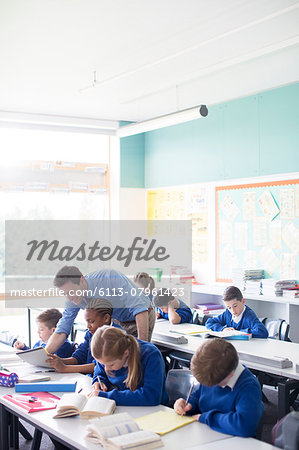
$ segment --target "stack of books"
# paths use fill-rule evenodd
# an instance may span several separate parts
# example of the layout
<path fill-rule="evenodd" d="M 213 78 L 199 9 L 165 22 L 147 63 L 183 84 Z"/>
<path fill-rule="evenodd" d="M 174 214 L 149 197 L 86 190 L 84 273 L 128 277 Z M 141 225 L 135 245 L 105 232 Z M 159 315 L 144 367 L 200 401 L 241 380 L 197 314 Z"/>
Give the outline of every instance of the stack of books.
<path fill-rule="evenodd" d="M 244 273 L 244 290 L 246 294 L 259 295 L 262 293 L 262 287 L 261 280 L 264 279 L 264 270 L 262 269 L 254 269 L 250 270 L 245 270 Z"/>
<path fill-rule="evenodd" d="M 284 292 L 284 290 L 296 289 L 298 285 L 296 280 L 280 280 L 276 282 L 275 287 L 275 295 L 278 296 L 282 296 Z"/>
<path fill-rule="evenodd" d="M 204 304 L 197 304 L 195 307 L 198 311 L 200 315 L 204 315 L 208 314 L 215 315 L 221 314 L 225 309 L 225 308 L 222 304 L 210 303 L 206 303 Z"/>

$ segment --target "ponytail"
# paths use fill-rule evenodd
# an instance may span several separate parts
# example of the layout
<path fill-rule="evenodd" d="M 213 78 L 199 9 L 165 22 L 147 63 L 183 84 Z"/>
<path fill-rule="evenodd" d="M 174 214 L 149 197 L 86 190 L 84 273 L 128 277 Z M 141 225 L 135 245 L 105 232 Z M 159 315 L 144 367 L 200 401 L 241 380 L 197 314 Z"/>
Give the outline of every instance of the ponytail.
<path fill-rule="evenodd" d="M 126 350 L 129 350 L 128 359 L 128 375 L 124 382 L 125 382 L 126 387 L 132 391 L 136 390 L 141 377 L 141 368 L 139 346 L 136 340 L 133 336 L 127 334 L 122 330 L 118 328 L 104 326 L 97 329 L 91 341 L 91 351 L 94 358 L 101 360 L 101 358 L 118 359 L 122 359 Z"/>

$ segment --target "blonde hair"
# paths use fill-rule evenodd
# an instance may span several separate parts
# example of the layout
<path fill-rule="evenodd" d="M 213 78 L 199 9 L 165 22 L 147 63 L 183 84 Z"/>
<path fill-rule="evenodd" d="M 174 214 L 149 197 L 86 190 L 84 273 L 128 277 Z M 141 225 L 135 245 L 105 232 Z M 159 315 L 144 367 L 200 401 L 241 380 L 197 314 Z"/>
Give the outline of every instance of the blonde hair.
<path fill-rule="evenodd" d="M 135 338 L 131 335 L 126 334 L 126 332 L 118 328 L 104 326 L 97 329 L 91 341 L 91 351 L 94 358 L 100 360 L 103 358 L 107 358 L 110 360 L 119 359 L 123 358 L 125 351 L 129 349 L 128 362 L 128 375 L 124 382 L 127 388 L 129 388 L 132 392 L 136 390 L 141 377 L 141 370 L 139 346 Z"/>

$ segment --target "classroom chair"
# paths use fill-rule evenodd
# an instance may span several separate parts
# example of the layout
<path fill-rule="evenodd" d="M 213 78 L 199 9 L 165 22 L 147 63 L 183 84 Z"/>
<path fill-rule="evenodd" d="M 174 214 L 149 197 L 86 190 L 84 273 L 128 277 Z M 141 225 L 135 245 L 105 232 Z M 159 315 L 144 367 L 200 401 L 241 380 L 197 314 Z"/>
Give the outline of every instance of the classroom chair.
<path fill-rule="evenodd" d="M 198 383 L 192 375 L 190 370 L 173 369 L 168 372 L 166 380 L 166 388 L 169 400 L 168 407 L 173 407 L 175 401 L 179 398 L 186 398 L 188 394 L 192 384 L 194 381 L 194 386 L 198 384 Z"/>
<path fill-rule="evenodd" d="M 268 331 L 269 336 L 267 336 L 271 339 L 275 339 L 285 341 L 289 341 L 290 343 L 289 334 L 290 326 L 284 319 L 264 318 L 261 321 L 265 326 Z"/>
<path fill-rule="evenodd" d="M 193 309 L 192 318 L 192 323 L 195 324 L 200 325 L 201 323 L 199 316 L 198 311 L 195 310 L 197 309 Z"/>
<path fill-rule="evenodd" d="M 192 356 L 194 356 L 192 354 L 174 350 L 168 354 L 169 361 L 170 359 L 169 366 L 169 370 L 176 369 L 181 369 L 185 368 L 189 369 Z"/>

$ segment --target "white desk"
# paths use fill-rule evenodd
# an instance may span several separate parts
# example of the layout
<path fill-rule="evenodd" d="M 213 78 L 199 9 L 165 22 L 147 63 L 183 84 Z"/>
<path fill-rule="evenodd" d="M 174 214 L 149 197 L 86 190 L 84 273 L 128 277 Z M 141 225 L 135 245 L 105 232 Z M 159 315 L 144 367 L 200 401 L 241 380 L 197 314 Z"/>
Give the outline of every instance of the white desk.
<path fill-rule="evenodd" d="M 232 437 L 231 439 L 225 441 L 219 441 L 210 443 L 203 445 L 199 444 L 195 446 L 186 448 L 186 450 L 241 450 L 239 449 L 246 450 L 276 450 L 279 448 L 264 442 L 251 438 Z"/>
<path fill-rule="evenodd" d="M 289 395 L 291 390 L 295 388 L 299 388 L 299 374 L 296 370 L 296 366 L 299 362 L 299 344 L 290 342 L 286 342 L 272 339 L 252 339 L 248 341 L 236 340 L 229 341 L 234 345 L 238 353 L 245 353 L 255 355 L 263 356 L 268 358 L 272 356 L 288 357 L 293 363 L 293 367 L 283 369 L 279 368 L 247 361 L 241 361 L 249 368 L 284 377 L 284 381 L 278 384 L 278 417 L 279 419 L 290 411 L 290 406 Z M 169 322 L 165 320 L 158 320 L 155 325 L 154 332 L 152 338 L 152 343 L 171 349 L 193 355 L 197 349 L 205 341 L 201 337 L 189 335 L 184 336 L 188 339 L 188 344 L 174 344 L 163 338 L 163 333 L 169 333 Z M 155 331 L 159 333 L 159 337 L 155 337 Z M 179 332 L 180 325 L 175 325 Z M 177 334 L 173 333 L 174 337 Z"/>

